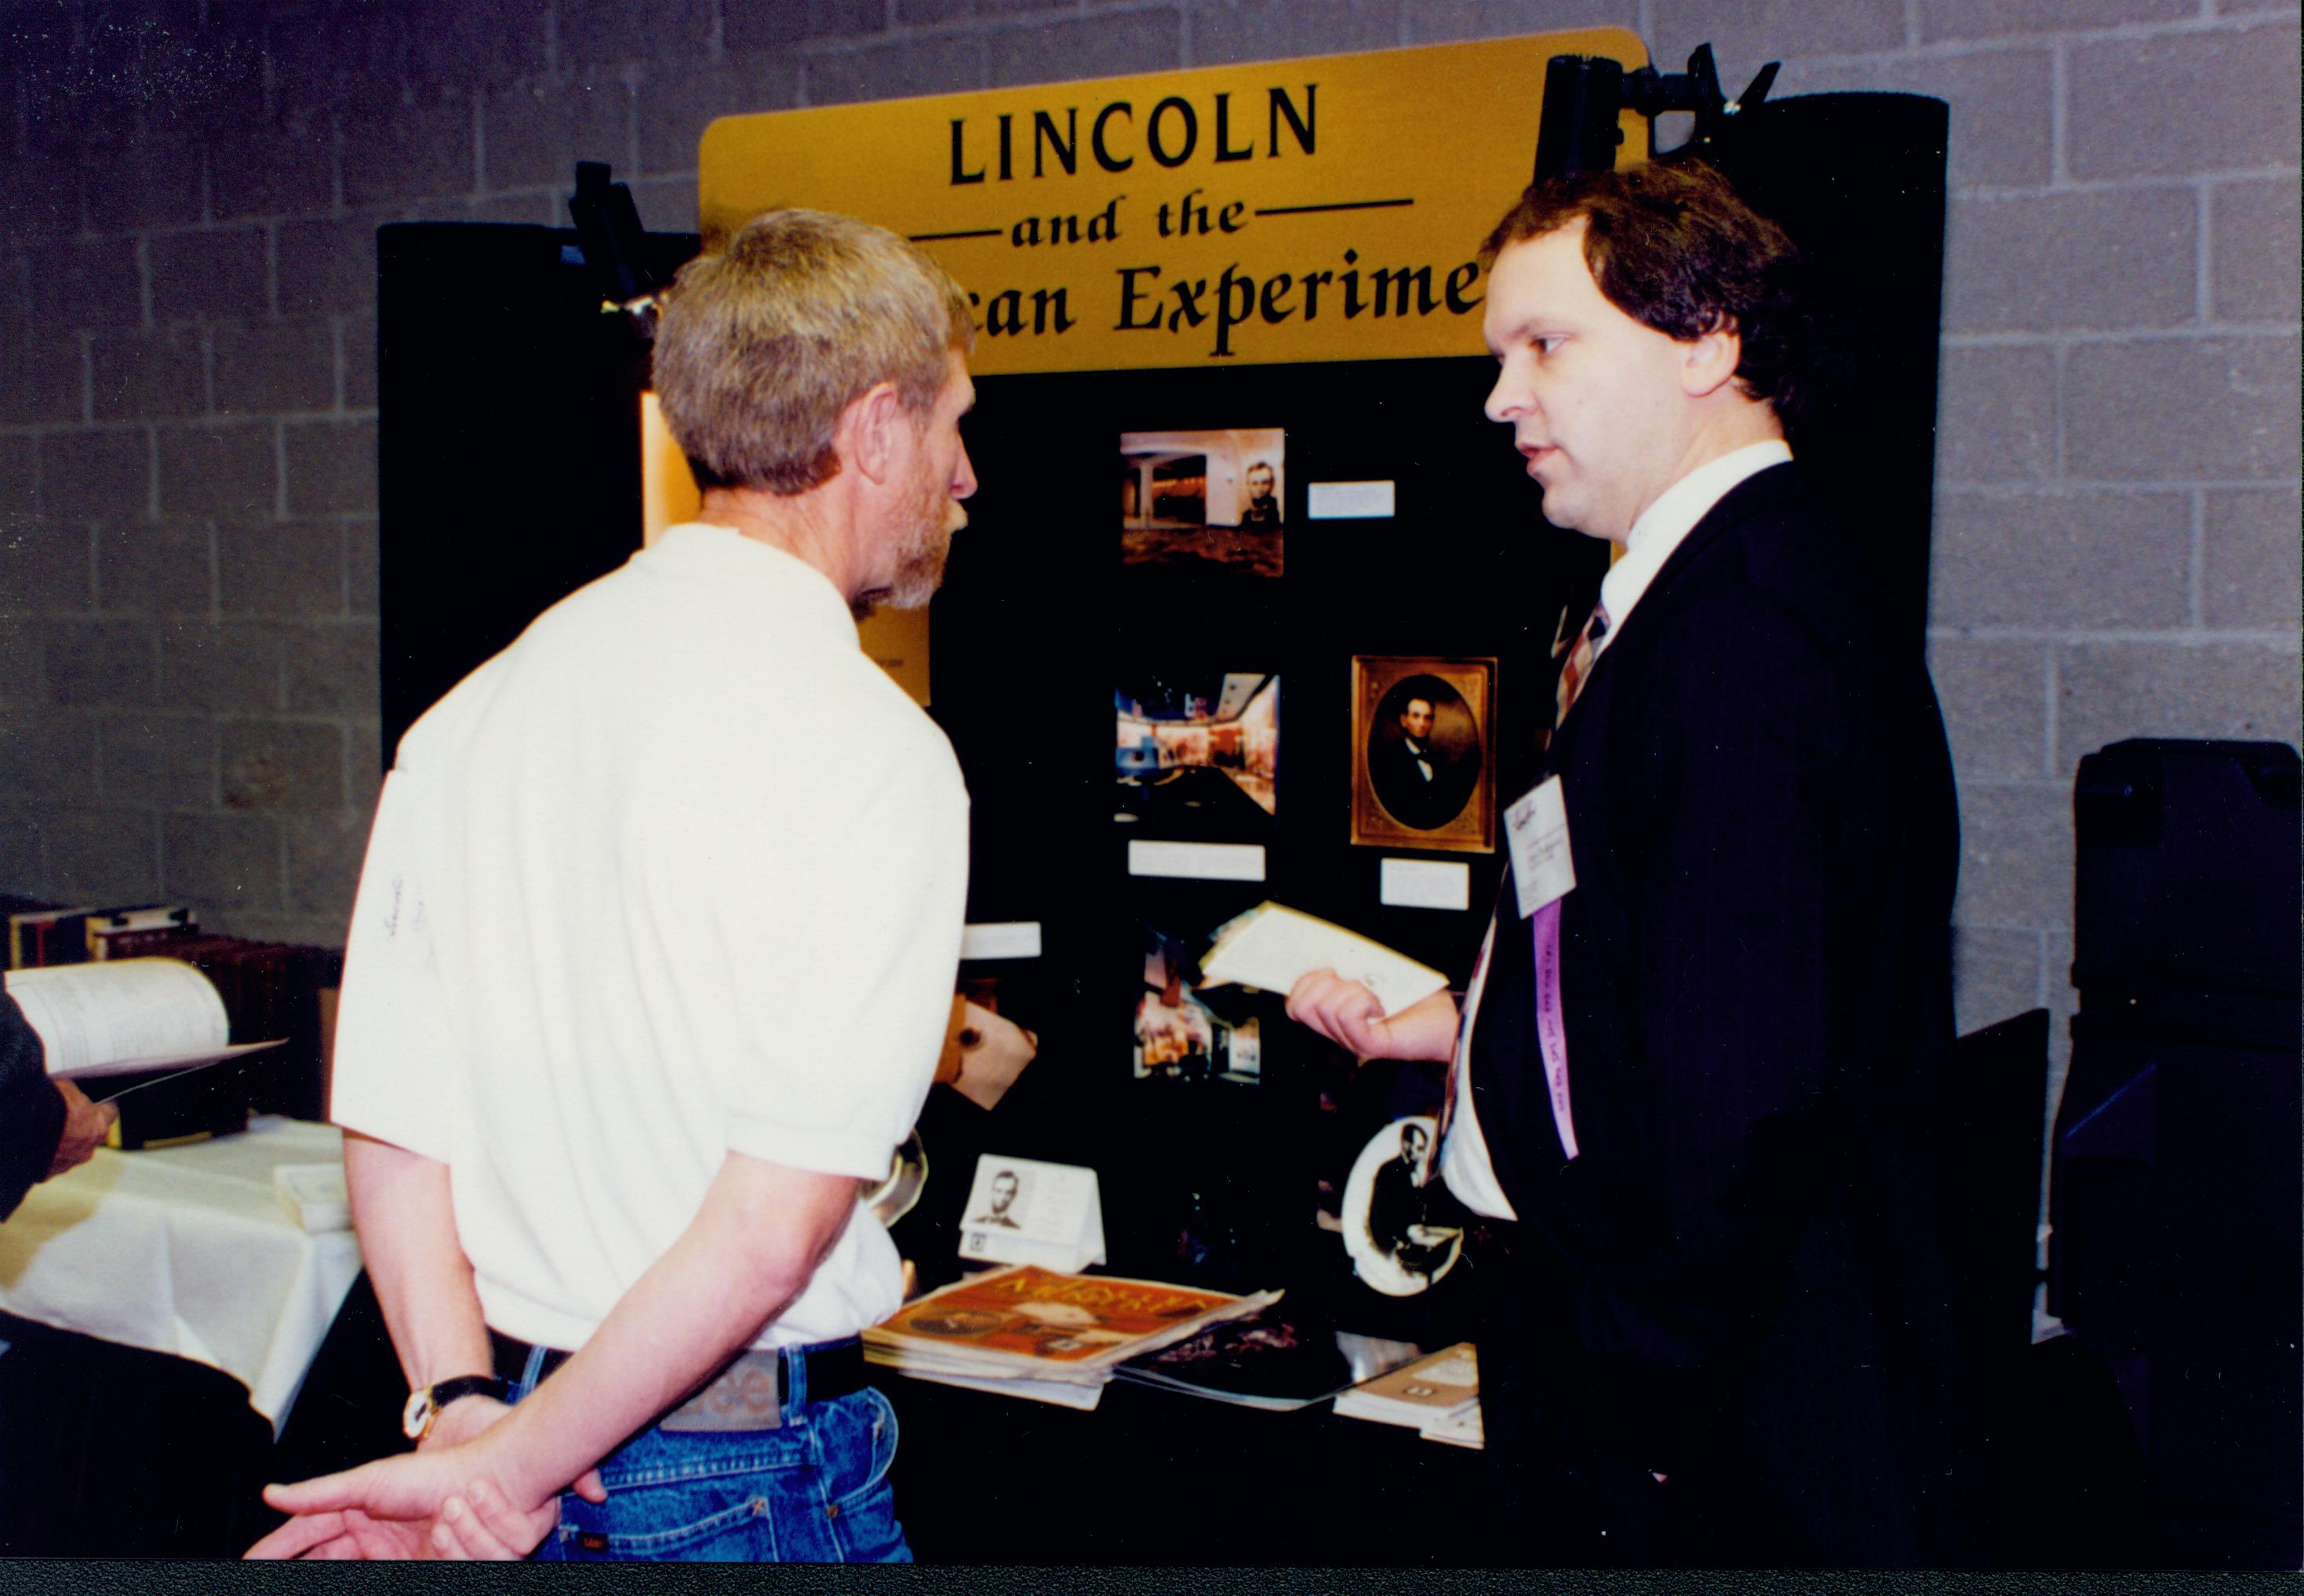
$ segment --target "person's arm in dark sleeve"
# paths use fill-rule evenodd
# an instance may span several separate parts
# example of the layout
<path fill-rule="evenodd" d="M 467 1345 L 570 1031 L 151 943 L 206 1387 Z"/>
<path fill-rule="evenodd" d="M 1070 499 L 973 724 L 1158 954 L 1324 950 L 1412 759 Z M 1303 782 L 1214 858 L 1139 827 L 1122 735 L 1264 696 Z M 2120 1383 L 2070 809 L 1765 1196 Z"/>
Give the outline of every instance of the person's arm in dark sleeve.
<path fill-rule="evenodd" d="M 13 1212 L 33 1185 L 48 1177 L 65 1127 L 66 1102 L 47 1073 L 43 1043 L 25 1018 L 14 999 L 0 992 L 0 1220 Z"/>

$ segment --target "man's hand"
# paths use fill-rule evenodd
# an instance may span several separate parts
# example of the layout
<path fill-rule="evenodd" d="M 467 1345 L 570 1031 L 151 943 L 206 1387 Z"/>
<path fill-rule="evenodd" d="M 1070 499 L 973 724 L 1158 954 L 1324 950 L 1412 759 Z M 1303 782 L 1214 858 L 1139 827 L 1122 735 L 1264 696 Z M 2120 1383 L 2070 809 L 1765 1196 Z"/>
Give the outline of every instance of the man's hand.
<path fill-rule="evenodd" d="M 1288 1016 L 1362 1058 L 1446 1061 L 1453 1054 L 1457 1022 L 1456 1006 L 1447 992 L 1437 992 L 1386 1018 L 1377 998 L 1363 984 L 1343 978 L 1330 969 L 1320 969 L 1301 976 L 1289 993 L 1285 1009 Z"/>
<path fill-rule="evenodd" d="M 119 1116 L 115 1103 L 94 1103 L 70 1080 L 59 1079 L 55 1083 L 66 1105 L 66 1118 L 56 1152 L 45 1178 L 52 1178 L 89 1161 Z"/>

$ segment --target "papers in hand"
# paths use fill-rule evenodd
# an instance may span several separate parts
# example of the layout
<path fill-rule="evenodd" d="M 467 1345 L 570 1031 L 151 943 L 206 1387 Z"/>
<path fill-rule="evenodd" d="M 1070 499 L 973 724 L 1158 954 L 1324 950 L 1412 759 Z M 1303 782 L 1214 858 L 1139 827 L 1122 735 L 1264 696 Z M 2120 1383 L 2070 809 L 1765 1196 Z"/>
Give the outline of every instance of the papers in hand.
<path fill-rule="evenodd" d="M 1368 987 L 1389 1016 L 1446 987 L 1446 976 L 1372 940 L 1328 922 L 1266 900 L 1220 928 L 1209 954 L 1201 961 L 1204 986 L 1232 982 L 1284 994 L 1306 974 L 1324 967 Z"/>
<path fill-rule="evenodd" d="M 48 1075 L 78 1080 L 207 1067 L 279 1044 L 279 1041 L 229 1045 L 229 1020 L 221 998 L 207 976 L 191 965 L 167 958 L 142 958 L 8 971 L 4 985 L 43 1043 Z"/>

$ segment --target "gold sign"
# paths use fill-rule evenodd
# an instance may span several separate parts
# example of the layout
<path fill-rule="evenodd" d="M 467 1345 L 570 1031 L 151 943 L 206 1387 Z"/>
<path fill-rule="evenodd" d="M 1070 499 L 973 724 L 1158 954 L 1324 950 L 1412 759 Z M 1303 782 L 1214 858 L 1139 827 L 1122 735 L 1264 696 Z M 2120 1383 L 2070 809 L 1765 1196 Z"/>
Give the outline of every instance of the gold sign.
<path fill-rule="evenodd" d="M 760 211 L 786 205 L 834 210 L 871 219 L 922 242 L 969 291 L 979 334 L 970 367 L 982 374 L 1480 354 L 1478 243 L 1531 175 L 1546 63 L 1559 53 L 1613 57 L 1632 70 L 1648 60 L 1637 36 L 1620 29 L 1597 30 L 726 118 L 707 129 L 700 155 L 700 215 L 707 249 Z M 1646 122 L 1623 114 L 1624 158 L 1646 156 Z"/>

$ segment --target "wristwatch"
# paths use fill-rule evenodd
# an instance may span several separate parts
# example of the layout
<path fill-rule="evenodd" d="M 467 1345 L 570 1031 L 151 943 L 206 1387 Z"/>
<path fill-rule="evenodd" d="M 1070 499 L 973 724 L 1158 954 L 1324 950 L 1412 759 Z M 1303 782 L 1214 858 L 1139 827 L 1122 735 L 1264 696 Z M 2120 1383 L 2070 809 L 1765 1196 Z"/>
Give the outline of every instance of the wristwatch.
<path fill-rule="evenodd" d="M 508 1402 L 513 1391 L 510 1382 L 492 1376 L 465 1375 L 445 1380 L 411 1392 L 402 1411 L 402 1432 L 412 1441 L 421 1441 L 428 1433 L 441 1410 L 453 1402 L 467 1396 L 485 1395 L 502 1402 Z"/>

